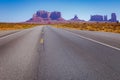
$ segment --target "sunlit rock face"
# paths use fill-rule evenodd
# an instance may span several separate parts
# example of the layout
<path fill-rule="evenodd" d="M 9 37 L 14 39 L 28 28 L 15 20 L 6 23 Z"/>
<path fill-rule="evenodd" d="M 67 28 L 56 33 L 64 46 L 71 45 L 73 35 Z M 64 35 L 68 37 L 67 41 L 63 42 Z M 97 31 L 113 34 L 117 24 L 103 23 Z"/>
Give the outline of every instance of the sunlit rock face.
<path fill-rule="evenodd" d="M 61 12 L 53 11 L 55 12 L 50 12 L 42 10 L 38 11 L 37 11 L 30 20 L 26 21 L 29 22 L 36 22 L 49 21 L 64 21 L 64 20 L 61 15 Z"/>

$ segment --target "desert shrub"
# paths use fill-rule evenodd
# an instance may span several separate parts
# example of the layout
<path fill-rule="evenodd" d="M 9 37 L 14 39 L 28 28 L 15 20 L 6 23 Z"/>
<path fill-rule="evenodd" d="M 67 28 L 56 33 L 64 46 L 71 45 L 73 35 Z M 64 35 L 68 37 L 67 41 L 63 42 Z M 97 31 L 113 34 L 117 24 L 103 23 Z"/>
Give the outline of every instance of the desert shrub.
<path fill-rule="evenodd" d="M 101 23 L 103 22 L 99 23 L 101 22 L 96 22 L 92 23 L 88 22 L 84 23 L 86 22 L 71 22 L 69 23 L 55 24 L 54 23 L 55 28 L 57 25 L 57 28 L 68 28 L 73 29 L 86 30 L 94 31 L 98 31 L 111 32 L 120 33 L 120 23 L 116 22 L 118 23 L 111 23 L 105 22 Z"/>
<path fill-rule="evenodd" d="M 30 23 L 32 24 L 28 23 L 30 24 L 26 23 L 0 23 L 0 30 L 10 30 L 23 29 L 31 28 L 37 26 L 39 24 L 34 24 Z"/>

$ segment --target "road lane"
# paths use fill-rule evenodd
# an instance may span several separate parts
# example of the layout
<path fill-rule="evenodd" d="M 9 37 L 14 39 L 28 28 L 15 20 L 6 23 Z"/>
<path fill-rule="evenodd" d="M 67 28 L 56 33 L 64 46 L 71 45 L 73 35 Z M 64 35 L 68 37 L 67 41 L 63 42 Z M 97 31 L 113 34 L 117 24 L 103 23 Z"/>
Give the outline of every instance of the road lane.
<path fill-rule="evenodd" d="M 107 32 L 103 32 L 93 31 L 86 31 L 74 30 L 70 30 L 66 29 L 69 31 L 79 35 L 82 36 L 93 39 L 106 44 L 119 48 L 120 48 L 120 34 Z"/>
<path fill-rule="evenodd" d="M 72 32 L 70 33 L 74 35 L 75 35 L 81 38 L 86 39 L 90 41 L 94 42 L 98 44 L 100 44 L 104 46 L 109 47 L 116 50 L 120 51 L 120 48 L 110 45 L 109 44 L 98 41 L 91 38 L 86 37 L 81 35 L 76 34 Z"/>
<path fill-rule="evenodd" d="M 3 34 L 4 35 L 0 37 L 0 46 L 1 46 L 8 43 L 9 42 L 15 39 L 20 37 L 21 36 L 25 35 L 25 34 L 30 32 L 34 29 L 25 29 L 27 30 L 18 31 L 13 33 L 9 33 L 5 35 Z"/>
<path fill-rule="evenodd" d="M 101 45 L 85 39 L 79 37 L 74 35 L 67 31 L 60 29 L 53 28 L 49 27 L 48 27 L 44 29 L 44 49 L 43 53 L 40 54 L 40 58 L 39 73 L 39 80 L 119 80 L 120 78 L 120 51 L 116 50 L 106 46 Z"/>
<path fill-rule="evenodd" d="M 8 35 L 13 34 L 22 30 L 7 30 L 5 31 L 0 31 L 0 37 L 3 37 Z"/>
<path fill-rule="evenodd" d="M 0 47 L 0 80 L 37 80 L 38 67 L 39 63 L 38 64 L 39 60 L 39 56 L 40 52 L 39 50 L 40 46 L 39 42 L 41 34 L 42 28 L 40 27 L 36 27 L 38 28 L 33 28 L 26 30 L 21 31 L 17 33 L 6 36 L 2 38 L 0 38 L 0 43 L 4 43 Z M 11 41 L 8 41 L 9 40 Z M 4 42 L 5 40 L 5 43 Z"/>

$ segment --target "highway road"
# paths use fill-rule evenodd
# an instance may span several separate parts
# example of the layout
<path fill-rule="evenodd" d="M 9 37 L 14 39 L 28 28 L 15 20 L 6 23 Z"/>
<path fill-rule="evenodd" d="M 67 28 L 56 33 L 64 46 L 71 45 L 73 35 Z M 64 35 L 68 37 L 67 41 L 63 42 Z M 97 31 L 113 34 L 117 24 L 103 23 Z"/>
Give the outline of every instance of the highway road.
<path fill-rule="evenodd" d="M 120 80 L 120 34 L 119 34 L 100 32 L 85 31 L 73 30 L 59 29 L 51 27 L 45 26 L 47 27 L 37 27 L 20 31 L 7 35 L 0 37 L 0 80 Z"/>
<path fill-rule="evenodd" d="M 17 32 L 21 30 L 10 30 L 2 31 L 1 29 L 0 33 L 0 37 L 6 36 Z"/>

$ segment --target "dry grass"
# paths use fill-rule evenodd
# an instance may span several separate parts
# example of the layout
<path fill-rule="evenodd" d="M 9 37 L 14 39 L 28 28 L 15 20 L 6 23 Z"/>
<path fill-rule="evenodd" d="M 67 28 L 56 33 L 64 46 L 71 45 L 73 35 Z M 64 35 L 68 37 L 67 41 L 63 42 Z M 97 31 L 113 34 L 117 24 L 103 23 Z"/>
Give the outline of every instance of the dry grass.
<path fill-rule="evenodd" d="M 71 22 L 73 23 L 68 23 L 56 24 L 52 25 L 58 28 L 67 28 L 71 29 L 84 30 L 94 31 L 98 31 L 111 32 L 120 33 L 120 23 L 97 23 L 99 22 L 93 23 L 88 23 L 80 22 L 82 23 L 78 22 L 78 23 L 73 22 L 75 23 Z"/>
<path fill-rule="evenodd" d="M 30 28 L 34 27 L 38 25 L 40 24 L 32 24 L 28 23 L 30 24 L 26 23 L 0 23 L 0 30 L 17 30 Z"/>
<path fill-rule="evenodd" d="M 69 23 L 64 23 L 56 24 L 52 24 L 52 26 L 59 28 L 66 28 L 73 29 L 82 30 L 97 31 L 111 32 L 120 33 L 120 23 L 97 23 L 99 22 L 94 23 L 90 23 L 86 22 L 87 23 L 83 22 L 73 22 Z M 30 24 L 26 23 L 0 23 L 0 30 L 17 30 L 31 28 L 39 25 L 41 24 L 36 24 L 28 23 Z"/>

